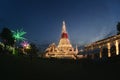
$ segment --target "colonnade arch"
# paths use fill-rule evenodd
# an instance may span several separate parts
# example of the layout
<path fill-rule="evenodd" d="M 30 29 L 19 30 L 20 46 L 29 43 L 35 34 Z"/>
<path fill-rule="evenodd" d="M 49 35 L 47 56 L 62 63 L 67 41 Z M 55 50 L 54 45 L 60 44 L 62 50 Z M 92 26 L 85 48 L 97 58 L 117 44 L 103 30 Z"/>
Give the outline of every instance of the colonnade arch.
<path fill-rule="evenodd" d="M 85 50 L 87 53 L 90 49 L 91 50 L 94 52 L 94 50 L 98 49 L 99 51 L 99 58 L 105 57 L 109 57 L 119 55 L 120 53 L 120 35 L 114 35 L 116 36 L 112 36 L 108 38 L 94 42 L 86 46 L 85 45 Z M 96 55 L 96 54 L 95 53 L 95 55 Z"/>

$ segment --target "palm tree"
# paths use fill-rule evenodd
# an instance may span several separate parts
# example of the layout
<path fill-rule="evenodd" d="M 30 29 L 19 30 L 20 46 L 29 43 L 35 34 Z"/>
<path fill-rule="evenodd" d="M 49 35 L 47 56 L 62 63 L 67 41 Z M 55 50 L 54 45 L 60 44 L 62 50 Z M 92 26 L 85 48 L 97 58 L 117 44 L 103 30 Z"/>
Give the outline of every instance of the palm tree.
<path fill-rule="evenodd" d="M 14 39 L 15 39 L 15 43 L 17 43 L 17 42 L 25 40 L 26 39 L 22 36 L 26 34 L 26 32 L 24 32 L 21 28 L 20 30 L 14 31 L 12 31 Z M 13 50 L 13 54 L 15 54 L 15 49 Z M 15 48 L 15 44 L 14 43 L 14 48 Z"/>
<path fill-rule="evenodd" d="M 13 37 L 16 38 L 14 39 L 18 41 L 21 40 L 22 41 L 26 39 L 22 36 L 26 34 L 26 32 L 25 32 L 21 29 L 19 30 L 15 31 L 17 32 L 13 31 L 12 30 L 13 33 Z"/>

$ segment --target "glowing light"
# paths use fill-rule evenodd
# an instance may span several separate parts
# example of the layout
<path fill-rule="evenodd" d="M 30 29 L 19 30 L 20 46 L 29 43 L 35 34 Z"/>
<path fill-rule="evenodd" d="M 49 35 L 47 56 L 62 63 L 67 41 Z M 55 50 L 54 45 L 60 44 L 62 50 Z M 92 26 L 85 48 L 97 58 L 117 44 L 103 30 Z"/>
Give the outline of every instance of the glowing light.
<path fill-rule="evenodd" d="M 0 42 L 0 46 L 5 47 L 5 45 L 4 44 Z"/>
<path fill-rule="evenodd" d="M 119 44 L 117 39 L 115 43 L 116 45 L 116 55 L 119 55 Z"/>
<path fill-rule="evenodd" d="M 111 57 L 110 48 L 111 47 L 109 42 L 108 44 L 107 42 L 108 48 L 108 57 Z"/>
<path fill-rule="evenodd" d="M 101 59 L 102 57 L 102 48 L 103 47 L 99 46 L 100 50 L 100 54 L 99 55 Z"/>
<path fill-rule="evenodd" d="M 13 31 L 12 30 L 13 34 L 13 37 L 17 40 L 24 40 L 26 39 L 22 36 L 27 33 L 25 32 L 21 29 L 19 30 L 15 31 L 17 32 Z"/>
<path fill-rule="evenodd" d="M 23 48 L 30 49 L 30 46 L 28 42 L 27 41 L 23 41 L 21 44 Z"/>
<path fill-rule="evenodd" d="M 16 54 L 15 49 L 14 47 L 12 53 L 13 55 Z"/>

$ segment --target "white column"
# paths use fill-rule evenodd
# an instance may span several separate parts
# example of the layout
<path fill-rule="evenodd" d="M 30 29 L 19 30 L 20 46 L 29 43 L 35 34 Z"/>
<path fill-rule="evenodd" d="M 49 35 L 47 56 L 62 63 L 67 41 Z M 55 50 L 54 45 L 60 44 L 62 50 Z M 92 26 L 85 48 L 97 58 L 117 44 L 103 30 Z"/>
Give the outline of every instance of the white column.
<path fill-rule="evenodd" d="M 115 41 L 116 51 L 116 55 L 119 55 L 119 44 L 118 40 Z"/>
<path fill-rule="evenodd" d="M 94 54 L 92 52 L 91 57 L 92 55 L 92 59 L 94 59 Z"/>
<path fill-rule="evenodd" d="M 111 57 L 110 48 L 111 48 L 110 43 L 107 43 L 108 51 L 108 57 Z"/>
<path fill-rule="evenodd" d="M 100 50 L 99 57 L 102 58 L 102 48 L 103 47 L 99 46 Z"/>

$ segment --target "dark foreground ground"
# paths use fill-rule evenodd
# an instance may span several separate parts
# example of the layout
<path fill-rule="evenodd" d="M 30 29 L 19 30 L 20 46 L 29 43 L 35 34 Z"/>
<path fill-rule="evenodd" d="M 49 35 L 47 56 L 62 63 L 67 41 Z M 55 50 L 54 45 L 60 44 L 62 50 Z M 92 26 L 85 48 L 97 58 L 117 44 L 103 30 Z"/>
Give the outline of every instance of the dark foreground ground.
<path fill-rule="evenodd" d="M 74 60 L 65 60 L 49 59 L 33 58 L 31 61 L 31 58 L 26 56 L 22 57 L 22 56 L 9 55 L 1 54 L 0 57 L 0 80 L 35 80 L 43 80 L 47 79 L 52 80 L 58 80 L 58 79 L 62 80 L 66 79 L 67 80 L 71 79 L 74 80 L 103 80 L 107 79 L 114 80 L 119 80 L 120 78 L 120 56 L 115 57 L 105 60 L 92 60 L 88 59 Z"/>

